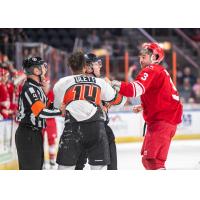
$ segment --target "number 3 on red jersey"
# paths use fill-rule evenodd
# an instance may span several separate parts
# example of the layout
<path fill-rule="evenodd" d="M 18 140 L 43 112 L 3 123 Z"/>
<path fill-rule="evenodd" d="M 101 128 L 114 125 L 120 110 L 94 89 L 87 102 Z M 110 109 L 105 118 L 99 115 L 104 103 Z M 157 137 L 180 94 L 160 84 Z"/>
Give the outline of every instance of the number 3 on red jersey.
<path fill-rule="evenodd" d="M 96 104 L 96 105 L 100 105 L 100 98 L 101 92 L 100 88 L 94 85 L 79 84 L 81 85 L 76 85 L 72 87 L 65 92 L 63 103 L 67 105 L 68 104 L 72 101 L 77 100 L 85 100 L 90 101 Z"/>
<path fill-rule="evenodd" d="M 166 71 L 168 70 L 164 70 L 166 74 L 166 75 L 170 77 L 170 83 L 174 91 L 174 94 L 172 94 L 172 98 L 177 101 L 181 100 L 180 99 L 178 95 L 177 94 L 177 90 L 168 72 Z"/>
<path fill-rule="evenodd" d="M 144 76 L 140 78 L 145 81 L 148 77 L 148 73 L 145 72 L 143 75 Z"/>

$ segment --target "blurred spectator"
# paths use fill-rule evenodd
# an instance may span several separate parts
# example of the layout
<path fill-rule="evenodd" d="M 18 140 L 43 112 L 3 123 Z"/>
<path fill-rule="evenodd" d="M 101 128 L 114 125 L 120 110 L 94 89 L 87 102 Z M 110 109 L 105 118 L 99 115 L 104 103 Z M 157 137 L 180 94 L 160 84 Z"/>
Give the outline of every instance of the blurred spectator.
<path fill-rule="evenodd" d="M 114 51 L 113 55 L 116 56 L 123 56 L 125 51 L 125 47 L 124 42 L 123 42 L 121 37 L 119 37 L 118 36 L 117 41 L 113 46 Z"/>
<path fill-rule="evenodd" d="M 89 34 L 87 38 L 87 42 L 89 43 L 91 49 L 92 48 L 99 48 L 100 43 L 100 39 L 98 35 L 97 36 L 97 31 L 95 30 L 93 30 L 91 34 Z"/>
<path fill-rule="evenodd" d="M 21 42 L 27 42 L 28 40 L 27 34 L 25 32 L 22 28 L 17 28 L 16 30 L 15 28 L 16 41 Z"/>
<path fill-rule="evenodd" d="M 180 87 L 179 88 L 180 97 L 181 97 L 183 103 L 189 103 L 189 100 L 190 102 L 195 101 L 191 99 L 192 95 L 192 87 L 190 81 L 190 79 L 188 78 L 184 78 L 183 83 L 184 84 Z"/>
<path fill-rule="evenodd" d="M 191 39 L 195 41 L 196 42 L 200 42 L 200 29 L 196 28 L 198 29 L 194 29 L 194 33 L 191 37 Z"/>
<path fill-rule="evenodd" d="M 112 45 L 108 42 L 110 41 L 106 40 L 105 41 L 102 47 L 102 48 L 106 50 L 111 57 L 113 53 L 113 50 Z"/>
<path fill-rule="evenodd" d="M 7 83 L 9 78 L 9 71 L 7 69 L 1 68 L 0 69 L 0 112 L 1 118 L 6 119 L 8 119 L 12 113 L 13 112 L 9 109 L 10 107 L 10 100 L 8 91 L 7 87 Z"/>
<path fill-rule="evenodd" d="M 10 38 L 12 43 L 19 42 L 27 42 L 28 40 L 27 34 L 25 32 L 22 28 L 18 28 L 14 29 L 8 29 L 10 30 L 9 33 Z"/>
<path fill-rule="evenodd" d="M 0 67 L 8 70 L 11 72 L 15 71 L 14 70 L 14 67 L 12 62 L 8 59 L 8 56 L 3 54 L 0 52 Z"/>
<path fill-rule="evenodd" d="M 191 85 L 192 87 L 196 82 L 196 78 L 191 72 L 191 68 L 189 67 L 185 67 L 183 71 L 182 81 L 181 81 L 183 85 L 185 78 L 188 78 Z"/>
<path fill-rule="evenodd" d="M 194 97 L 195 103 L 200 103 L 200 76 L 199 78 L 198 76 L 197 81 L 194 85 L 192 89 L 192 94 L 191 95 L 193 99 Z"/>
<path fill-rule="evenodd" d="M 32 48 L 30 51 L 30 56 L 33 57 L 40 55 L 39 50 L 38 48 Z"/>
<path fill-rule="evenodd" d="M 27 48 L 23 49 L 23 56 L 24 58 L 28 58 L 30 55 L 29 50 L 30 49 Z"/>
<path fill-rule="evenodd" d="M 7 34 L 2 34 L 1 37 L 0 44 L 1 42 L 0 49 L 3 54 L 8 56 L 10 60 L 11 59 L 12 59 L 14 53 L 14 49 L 12 48 L 14 48 L 9 38 L 9 35 Z"/>
<path fill-rule="evenodd" d="M 193 88 L 192 88 L 195 93 L 197 92 L 197 94 L 199 90 L 200 92 L 200 77 L 198 77 L 196 82 L 193 86 Z"/>
<path fill-rule="evenodd" d="M 103 35 L 103 39 L 106 40 L 112 40 L 113 39 L 113 35 L 111 33 L 108 29 L 106 29 Z"/>
<path fill-rule="evenodd" d="M 22 87 L 26 78 L 26 76 L 23 71 L 19 71 L 15 70 L 11 75 L 12 75 L 12 80 L 11 80 L 7 83 L 7 87 L 9 95 L 10 101 L 10 110 L 12 110 L 13 117 L 15 117 L 18 107 L 18 101 L 20 93 L 22 89 Z"/>
<path fill-rule="evenodd" d="M 177 83 L 178 87 L 180 85 L 182 85 L 183 73 L 183 71 L 179 69 L 177 69 Z"/>
<path fill-rule="evenodd" d="M 1 29 L 0 32 L 1 33 L 0 38 L 0 49 L 2 53 L 8 56 L 9 60 L 14 60 L 14 46 L 15 42 L 24 42 L 28 41 L 28 38 L 24 30 L 25 29 L 19 28 L 15 28 L 17 29 L 11 28 L 7 28 L 9 29 Z"/>

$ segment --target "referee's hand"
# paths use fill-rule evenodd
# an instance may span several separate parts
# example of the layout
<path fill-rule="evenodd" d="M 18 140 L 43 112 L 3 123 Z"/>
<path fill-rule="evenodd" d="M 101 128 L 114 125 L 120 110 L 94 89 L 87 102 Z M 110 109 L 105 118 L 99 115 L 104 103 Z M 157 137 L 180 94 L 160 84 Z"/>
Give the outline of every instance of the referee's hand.
<path fill-rule="evenodd" d="M 60 109 L 62 117 L 64 117 L 66 113 L 66 105 L 63 103 L 62 103 L 59 109 Z"/>

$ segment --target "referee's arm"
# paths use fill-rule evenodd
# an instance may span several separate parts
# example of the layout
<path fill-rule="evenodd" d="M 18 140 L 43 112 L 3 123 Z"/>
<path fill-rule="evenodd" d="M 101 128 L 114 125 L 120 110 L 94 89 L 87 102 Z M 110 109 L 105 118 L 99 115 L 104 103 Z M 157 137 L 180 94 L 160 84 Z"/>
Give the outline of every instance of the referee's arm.
<path fill-rule="evenodd" d="M 35 91 L 33 87 L 31 87 L 27 89 L 24 94 L 27 101 L 31 107 L 32 113 L 33 113 L 35 117 L 46 118 L 55 118 L 53 117 L 61 115 L 61 111 L 58 109 L 51 110 L 47 108 L 45 104 L 40 100 L 39 96 L 36 91 Z"/>

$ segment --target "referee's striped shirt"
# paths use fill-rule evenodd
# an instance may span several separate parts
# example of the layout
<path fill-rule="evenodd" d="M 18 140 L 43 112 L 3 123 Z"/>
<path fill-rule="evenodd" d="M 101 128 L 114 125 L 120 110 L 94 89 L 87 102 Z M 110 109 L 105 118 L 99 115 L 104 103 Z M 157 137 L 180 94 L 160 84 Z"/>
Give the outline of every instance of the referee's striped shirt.
<path fill-rule="evenodd" d="M 56 109 L 52 110 L 48 109 L 48 99 L 45 94 L 40 84 L 35 81 L 31 79 L 27 79 L 22 89 L 22 91 L 20 95 L 18 104 L 19 110 L 16 118 L 18 122 L 31 126 L 39 128 L 45 128 L 46 126 L 45 118 L 52 118 L 61 114 L 60 110 Z"/>

